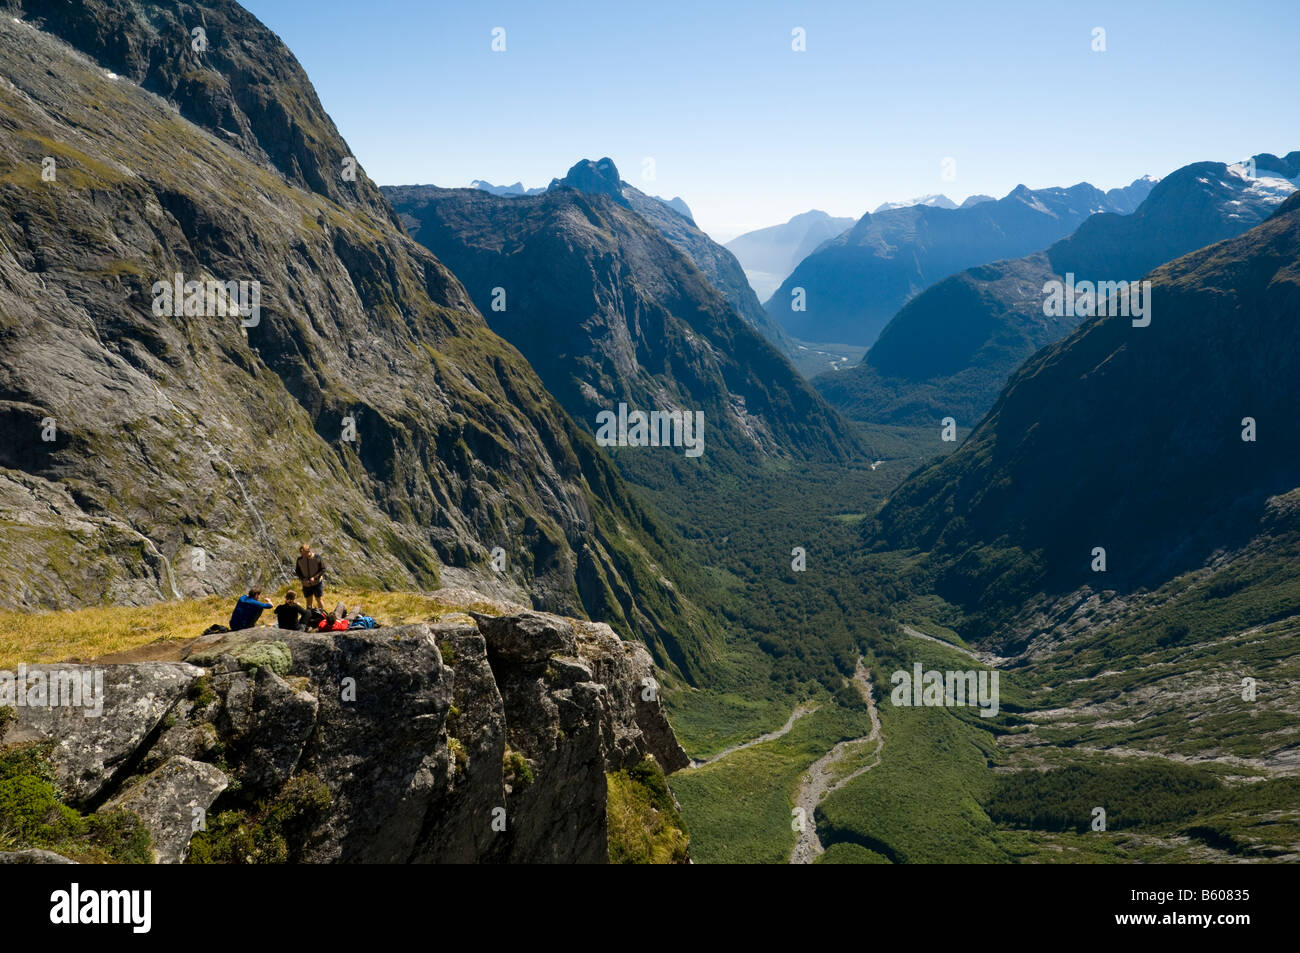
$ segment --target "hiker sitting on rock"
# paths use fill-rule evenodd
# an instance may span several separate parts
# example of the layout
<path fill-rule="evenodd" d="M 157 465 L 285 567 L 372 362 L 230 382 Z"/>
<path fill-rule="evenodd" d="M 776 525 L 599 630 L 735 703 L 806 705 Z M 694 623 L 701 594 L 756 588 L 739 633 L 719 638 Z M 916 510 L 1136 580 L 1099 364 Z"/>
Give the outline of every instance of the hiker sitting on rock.
<path fill-rule="evenodd" d="M 295 566 L 295 573 L 302 583 L 304 597 L 307 607 L 314 607 L 322 610 L 323 578 L 326 568 L 322 559 L 313 552 L 309 544 L 304 542 L 299 546 L 299 554 Z"/>
<path fill-rule="evenodd" d="M 308 611 L 296 602 L 296 593 L 290 590 L 285 593 L 285 601 L 274 609 L 279 628 L 294 631 L 305 631 Z"/>
<path fill-rule="evenodd" d="M 256 587 L 249 590 L 247 595 L 239 597 L 230 619 L 229 626 L 230 631 L 237 631 L 254 627 L 263 610 L 274 608 L 271 603 L 261 601 L 262 589 Z"/>

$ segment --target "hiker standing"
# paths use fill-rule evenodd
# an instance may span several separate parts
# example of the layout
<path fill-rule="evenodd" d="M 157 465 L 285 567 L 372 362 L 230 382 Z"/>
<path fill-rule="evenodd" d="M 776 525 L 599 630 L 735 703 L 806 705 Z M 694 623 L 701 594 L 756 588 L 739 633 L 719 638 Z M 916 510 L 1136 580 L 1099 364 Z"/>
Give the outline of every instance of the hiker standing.
<path fill-rule="evenodd" d="M 313 552 L 309 544 L 301 543 L 299 549 L 299 555 L 295 565 L 295 572 L 302 584 L 304 598 L 307 606 L 322 609 L 323 578 L 326 568 L 322 559 Z"/>

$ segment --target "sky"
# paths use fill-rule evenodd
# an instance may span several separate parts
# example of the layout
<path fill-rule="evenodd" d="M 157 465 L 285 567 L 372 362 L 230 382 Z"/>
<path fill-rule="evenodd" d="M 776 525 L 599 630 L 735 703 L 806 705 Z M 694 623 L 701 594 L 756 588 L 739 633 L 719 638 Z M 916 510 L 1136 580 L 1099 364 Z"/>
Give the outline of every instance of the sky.
<path fill-rule="evenodd" d="M 934 2 L 610 2 L 435 0 L 241 0 L 293 50 L 361 166 L 376 183 L 465 187 L 474 179 L 543 187 L 581 158 L 612 157 L 626 181 L 648 193 L 685 199 L 700 226 L 719 242 L 812 209 L 855 218 L 882 203 L 940 191 L 958 202 L 974 193 L 1003 196 L 1020 183 L 1035 188 L 1091 182 L 1104 190 L 1201 160 L 1237 161 L 1255 153 L 1300 150 L 1300 111 L 1296 107 L 1300 5 L 1296 0 L 1225 2 Z M 804 50 L 796 50 L 795 29 L 802 30 Z"/>

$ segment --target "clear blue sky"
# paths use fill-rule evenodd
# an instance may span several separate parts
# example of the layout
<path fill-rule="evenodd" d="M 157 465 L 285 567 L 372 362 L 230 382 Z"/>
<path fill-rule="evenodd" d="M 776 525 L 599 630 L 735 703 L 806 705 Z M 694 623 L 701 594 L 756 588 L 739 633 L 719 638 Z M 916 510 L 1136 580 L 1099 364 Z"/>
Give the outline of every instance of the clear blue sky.
<path fill-rule="evenodd" d="M 626 180 L 652 194 L 684 197 L 702 227 L 720 241 L 813 208 L 853 218 L 883 202 L 939 191 L 959 201 L 972 193 L 1004 194 L 1020 182 L 1037 188 L 1088 180 L 1105 189 L 1202 159 L 1236 160 L 1257 152 L 1299 150 L 1300 4 L 1294 0 L 1232 2 L 840 2 L 573 2 L 545 0 L 511 3 L 411 0 L 243 0 L 294 51 L 366 172 L 380 184 L 467 185 L 473 179 L 543 186 L 579 158 L 613 157 Z M 1093 27 L 1106 29 L 1106 52 L 1091 51 Z M 506 51 L 491 51 L 493 27 L 505 28 Z M 806 30 L 806 53 L 791 50 L 793 28 Z M 943 158 L 955 158 L 955 181 L 941 178 Z M 654 158 L 656 180 L 641 178 L 644 158 Z"/>

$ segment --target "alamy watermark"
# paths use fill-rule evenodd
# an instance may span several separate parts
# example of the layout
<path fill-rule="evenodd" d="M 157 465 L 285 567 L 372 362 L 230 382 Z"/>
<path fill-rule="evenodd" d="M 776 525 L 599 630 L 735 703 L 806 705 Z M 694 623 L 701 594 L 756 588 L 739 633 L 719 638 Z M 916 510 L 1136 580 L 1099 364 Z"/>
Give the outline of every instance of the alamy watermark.
<path fill-rule="evenodd" d="M 1147 327 L 1151 320 L 1151 281 L 1075 281 L 1074 273 L 1066 273 L 1065 281 L 1049 280 L 1043 286 L 1044 299 L 1043 314 L 1049 317 L 1073 316 L 1086 317 L 1094 315 L 1131 317 L 1133 327 Z"/>
<path fill-rule="evenodd" d="M 995 717 L 999 709 L 999 672 L 985 670 L 951 671 L 941 672 L 933 670 L 923 672 L 921 663 L 916 661 L 911 674 L 904 670 L 894 671 L 890 682 L 895 686 L 891 694 L 891 702 L 898 707 L 956 707 L 979 706 L 981 717 Z"/>
<path fill-rule="evenodd" d="M 161 280 L 154 283 L 151 289 L 153 295 L 152 312 L 156 317 L 211 317 L 240 316 L 243 327 L 256 327 L 260 322 L 260 282 L 243 280 L 222 282 L 214 279 L 205 281 L 185 280 L 183 273 L 175 273 L 170 281 Z"/>
<path fill-rule="evenodd" d="M 82 889 L 76 881 L 66 890 L 56 890 L 50 894 L 51 907 L 49 918 L 51 923 L 57 925 L 129 925 L 135 934 L 149 933 L 151 929 L 152 891 L 147 889 L 115 890 Z"/>
<path fill-rule="evenodd" d="M 685 457 L 699 457 L 704 451 L 704 411 L 652 411 L 648 413 L 638 410 L 628 411 L 627 403 L 619 403 L 617 412 L 605 409 L 596 414 L 596 441 L 599 446 L 625 446 L 629 447 L 662 446 L 685 447 Z"/>
<path fill-rule="evenodd" d="M 26 664 L 19 664 L 16 672 L 0 670 L 0 707 L 29 708 L 61 707 L 82 708 L 84 717 L 99 717 L 103 714 L 104 694 L 104 670 L 84 668 L 67 669 L 49 668 L 29 670 Z"/>

